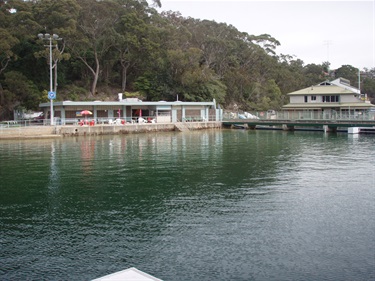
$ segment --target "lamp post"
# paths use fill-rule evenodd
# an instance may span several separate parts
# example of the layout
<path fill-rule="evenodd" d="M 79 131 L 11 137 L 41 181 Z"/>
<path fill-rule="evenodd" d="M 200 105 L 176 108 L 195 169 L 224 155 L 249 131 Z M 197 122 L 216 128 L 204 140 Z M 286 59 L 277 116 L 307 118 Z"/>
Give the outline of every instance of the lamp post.
<path fill-rule="evenodd" d="M 49 50 L 49 57 L 50 77 L 50 90 L 48 93 L 48 97 L 50 100 L 50 121 L 51 125 L 54 125 L 53 119 L 54 119 L 53 105 L 53 101 L 56 97 L 56 92 L 53 91 L 53 73 L 52 68 L 53 70 L 52 57 L 52 41 L 55 40 L 61 40 L 58 35 L 54 34 L 52 36 L 48 33 L 43 34 L 41 33 L 39 34 L 38 35 L 39 39 L 49 41 L 49 46 L 48 44 Z"/>

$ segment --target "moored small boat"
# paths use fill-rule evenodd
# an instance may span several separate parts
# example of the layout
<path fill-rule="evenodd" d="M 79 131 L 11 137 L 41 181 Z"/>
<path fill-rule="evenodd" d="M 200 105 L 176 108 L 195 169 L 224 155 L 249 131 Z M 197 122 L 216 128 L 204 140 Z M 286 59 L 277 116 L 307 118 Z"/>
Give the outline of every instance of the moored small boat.
<path fill-rule="evenodd" d="M 96 279 L 91 280 L 94 281 L 163 281 L 146 273 L 141 271 L 134 267 L 132 267 L 127 269 L 110 274 Z"/>

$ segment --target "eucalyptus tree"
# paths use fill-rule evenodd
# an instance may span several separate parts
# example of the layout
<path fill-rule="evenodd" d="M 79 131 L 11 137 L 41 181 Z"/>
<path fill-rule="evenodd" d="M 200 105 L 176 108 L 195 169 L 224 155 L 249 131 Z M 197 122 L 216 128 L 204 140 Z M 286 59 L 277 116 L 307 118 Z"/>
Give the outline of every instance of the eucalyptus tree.
<path fill-rule="evenodd" d="M 306 85 L 304 62 L 294 56 L 281 54 L 277 58 L 278 60 L 278 64 L 275 70 L 275 81 L 279 86 L 283 94 L 283 95 L 287 95 L 288 93 L 311 85 Z M 284 97 L 284 103 L 288 102 L 287 98 Z"/>
<path fill-rule="evenodd" d="M 229 90 L 226 96 L 226 103 L 229 108 L 252 110 L 247 106 L 254 100 L 254 95 L 258 95 L 259 93 L 255 91 L 257 89 L 256 84 L 258 73 L 256 66 L 258 60 L 262 60 L 262 56 L 257 52 L 260 52 L 259 47 L 247 42 L 244 38 L 247 34 L 242 34 L 236 44 L 235 50 L 232 55 L 231 63 L 228 65 L 228 69 L 224 75 L 223 80 Z"/>
<path fill-rule="evenodd" d="M 276 54 L 276 50 L 277 46 L 280 46 L 280 42 L 269 34 L 262 34 L 260 35 L 252 35 L 248 36 L 248 40 L 252 42 L 257 44 L 263 48 L 267 54 L 274 55 Z"/>
<path fill-rule="evenodd" d="M 27 95 L 19 91 L 15 91 L 20 83 L 24 82 L 33 87 L 34 82 L 30 79 L 33 68 L 28 66 L 32 52 L 29 51 L 34 47 L 30 43 L 34 35 L 33 31 L 37 30 L 37 24 L 33 17 L 31 3 L 19 0 L 1 1 L 0 14 L 0 35 L 1 33 L 0 48 L 0 117 L 10 117 L 12 110 L 18 106 L 26 106 Z M 11 72 L 20 78 L 20 80 L 6 78 L 8 72 Z"/>
<path fill-rule="evenodd" d="M 196 21 L 191 18 L 184 18 L 180 12 L 165 11 L 160 14 L 162 21 L 152 23 L 165 32 L 161 33 L 162 44 L 162 48 L 166 50 L 180 49 L 184 50 L 191 47 L 195 47 L 199 48 L 199 46 L 193 46 L 192 41 L 192 34 L 195 30 L 190 27 L 189 24 L 190 21 Z"/>
<path fill-rule="evenodd" d="M 66 39 L 66 43 L 72 55 L 83 63 L 90 74 L 92 78 L 90 90 L 92 95 L 96 95 L 96 90 L 103 64 L 105 63 L 104 59 L 109 51 L 115 44 L 115 31 L 113 26 L 119 21 L 118 11 L 120 8 L 118 4 L 113 1 L 78 0 L 76 0 L 80 7 L 77 22 L 77 28 L 76 32 L 72 34 L 70 38 Z"/>
<path fill-rule="evenodd" d="M 6 31 L 19 41 L 14 45 L 12 49 L 16 59 L 14 59 L 9 67 L 8 71 L 18 71 L 24 74 L 24 76 L 34 81 L 37 71 L 35 71 L 35 58 L 33 54 L 37 47 L 35 43 L 36 34 L 38 33 L 40 26 L 34 16 L 33 11 L 33 3 L 19 0 L 11 0 L 6 2 L 4 11 L 7 11 L 6 24 Z"/>
<path fill-rule="evenodd" d="M 20 41 L 8 31 L 9 30 L 1 27 L 0 28 L 0 35 L 1 39 L 0 44 L 0 75 L 5 71 L 9 63 L 12 59 L 17 59 L 17 54 L 13 51 L 13 47 L 17 45 Z"/>
<path fill-rule="evenodd" d="M 4 91 L 14 106 L 12 110 L 18 106 L 19 106 L 23 109 L 29 109 L 36 110 L 40 102 L 44 102 L 43 96 L 41 95 L 39 90 L 32 80 L 31 80 L 19 71 L 7 71 L 4 76 L 5 77 L 4 81 L 7 86 Z"/>
<path fill-rule="evenodd" d="M 202 49 L 202 63 L 206 65 L 209 68 L 213 69 L 218 76 L 222 78 L 227 70 L 233 59 L 236 54 L 235 52 L 237 39 L 241 34 L 237 29 L 230 25 L 223 23 L 216 23 L 215 21 L 188 19 L 186 25 L 192 34 L 192 46 Z"/>
<path fill-rule="evenodd" d="M 337 78 L 341 77 L 347 79 L 351 82 L 351 85 L 356 87 L 359 88 L 358 82 L 359 78 L 359 68 L 357 68 L 351 65 L 342 65 L 342 66 L 334 71 L 336 79 Z"/>
<path fill-rule="evenodd" d="M 122 7 L 119 20 L 115 27 L 116 35 L 116 39 L 113 48 L 116 51 L 112 53 L 112 55 L 120 65 L 121 81 L 121 89 L 124 93 L 126 87 L 129 70 L 133 69 L 133 75 L 136 67 L 141 68 L 145 63 L 149 64 L 154 59 L 152 55 L 159 47 L 157 40 L 155 40 L 154 34 L 156 30 L 150 23 L 155 16 L 154 10 L 149 8 L 146 2 L 139 3 L 138 1 L 130 0 L 116 0 Z"/>
<path fill-rule="evenodd" d="M 71 55 L 65 51 L 66 49 L 66 40 L 69 40 L 72 35 L 76 32 L 77 23 L 80 7 L 75 0 L 62 0 L 58 1 L 48 0 L 43 0 L 36 3 L 33 8 L 34 17 L 39 24 L 40 25 L 39 32 L 54 34 L 58 35 L 60 39 L 51 41 L 53 45 L 52 54 L 52 67 L 54 70 L 54 91 L 57 92 L 58 78 L 58 73 L 57 69 L 59 61 L 70 59 Z M 34 53 L 36 58 L 44 57 L 49 65 L 49 48 L 44 49 Z M 47 43 L 40 40 L 36 41 L 41 45 Z"/>
<path fill-rule="evenodd" d="M 236 104 L 239 109 L 248 110 L 264 110 L 265 105 L 270 103 L 269 99 L 263 99 L 269 91 L 270 87 L 278 93 L 278 89 L 274 85 L 272 81 L 274 78 L 275 70 L 277 63 L 273 55 L 270 55 L 268 50 L 259 44 L 263 40 L 269 40 L 270 37 L 261 38 L 242 32 L 237 32 L 236 36 L 234 36 L 230 43 L 233 45 L 229 62 L 227 67 L 229 70 L 225 72 L 224 80 L 229 89 L 226 100 L 228 105 Z"/>
<path fill-rule="evenodd" d="M 20 44 L 22 44 L 34 36 L 33 31 L 37 29 L 38 25 L 33 17 L 31 3 L 20 0 L 1 1 L 0 18 L 0 31 L 1 35 L 0 50 L 0 74 L 5 71 L 11 60 L 17 60 L 19 56 L 16 49 L 20 50 Z"/>
<path fill-rule="evenodd" d="M 226 89 L 225 85 L 217 78 L 217 76 L 213 70 L 201 64 L 202 50 L 195 48 L 191 48 L 184 50 L 179 49 L 168 51 L 168 59 L 169 71 L 174 83 L 173 94 L 176 98 L 178 94 L 179 99 L 189 101 L 200 101 L 216 99 L 220 103 L 224 102 L 224 100 Z"/>
<path fill-rule="evenodd" d="M 0 27 L 0 38 L 3 38 L 0 41 L 0 120 L 7 112 L 9 113 L 12 109 L 12 105 L 9 109 L 9 106 L 13 101 L 12 95 L 6 94 L 3 89 L 1 81 L 2 74 L 6 69 L 9 63 L 13 59 L 17 59 L 17 54 L 13 52 L 13 47 L 19 43 L 19 41 L 16 37 L 9 33 L 7 29 Z"/>
<path fill-rule="evenodd" d="M 161 7 L 162 5 L 161 1 L 159 0 L 152 0 L 153 6 L 157 7 Z M 146 0 L 134 0 L 132 1 L 137 2 L 143 5 L 147 5 L 148 7 L 148 1 Z"/>
<path fill-rule="evenodd" d="M 193 46 L 202 50 L 202 56 L 201 63 L 210 69 L 214 71 L 216 75 L 227 88 L 226 99 L 227 104 L 237 104 L 240 108 L 247 109 L 253 109 L 257 108 L 265 92 L 270 88 L 275 89 L 277 95 L 280 90 L 274 86 L 274 79 L 275 69 L 277 62 L 275 58 L 275 48 L 281 44 L 276 39 L 267 34 L 257 36 L 238 31 L 235 27 L 222 23 L 217 23 L 213 21 L 188 19 L 185 24 L 193 35 L 191 41 Z"/>
<path fill-rule="evenodd" d="M 182 17 L 180 13 L 176 12 L 164 12 L 160 15 L 166 20 L 165 24 L 159 27 L 164 31 L 161 44 L 162 50 L 166 50 L 164 60 L 164 66 L 165 78 L 164 82 L 167 88 L 169 94 L 168 98 L 195 101 L 207 100 L 215 98 L 218 102 L 222 103 L 226 94 L 226 87 L 222 81 L 219 74 L 209 62 L 205 62 L 205 55 L 210 52 L 203 48 L 201 42 L 207 42 L 204 33 L 209 31 L 209 27 L 203 25 L 209 26 L 208 21 L 203 23 L 199 20 Z M 197 43 L 196 37 L 203 37 L 201 41 Z"/>
<path fill-rule="evenodd" d="M 325 71 L 327 68 L 323 65 L 311 64 L 309 64 L 303 67 L 303 73 L 305 81 L 305 87 L 312 86 L 310 85 L 315 85 L 325 80 L 329 80 L 329 73 Z"/>
<path fill-rule="evenodd" d="M 17 54 L 13 52 L 13 47 L 17 45 L 19 41 L 15 35 L 16 34 L 12 34 L 11 28 L 10 28 L 12 24 L 10 19 L 12 14 L 11 7 L 12 7 L 9 3 L 5 3 L 5 1 L 0 1 L 0 39 L 1 37 L 0 46 L 0 76 L 4 72 L 8 65 L 11 60 L 17 58 Z"/>
<path fill-rule="evenodd" d="M 175 80 L 176 77 L 171 69 L 170 58 L 170 51 L 179 51 L 183 52 L 189 48 L 189 41 L 191 37 L 191 33 L 183 25 L 182 21 L 184 20 L 179 13 L 169 12 L 164 12 L 160 15 L 156 14 L 151 14 L 149 21 L 148 41 L 153 42 L 154 47 L 145 52 L 148 56 L 148 60 L 144 61 L 140 75 L 136 80 L 134 84 L 136 89 L 145 93 L 150 100 L 171 100 L 176 99 L 178 94 L 180 99 L 183 99 L 183 95 L 179 90 L 181 80 Z"/>
<path fill-rule="evenodd" d="M 375 104 L 375 68 L 371 68 L 371 69 L 364 68 L 362 72 L 361 73 L 361 92 L 367 95 L 368 99 L 370 100 L 372 104 Z"/>

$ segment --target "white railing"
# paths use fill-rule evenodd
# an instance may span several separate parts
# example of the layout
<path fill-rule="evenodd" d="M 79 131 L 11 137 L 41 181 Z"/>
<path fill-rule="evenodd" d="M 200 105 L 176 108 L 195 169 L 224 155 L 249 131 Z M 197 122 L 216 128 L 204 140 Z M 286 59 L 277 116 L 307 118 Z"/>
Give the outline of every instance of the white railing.
<path fill-rule="evenodd" d="M 12 120 L 0 121 L 0 128 L 9 128 L 18 127 L 33 126 L 37 126 L 50 125 L 50 120 L 43 120 L 41 119 L 37 121 L 31 120 Z"/>
<path fill-rule="evenodd" d="M 274 119 L 281 120 L 342 120 L 365 121 L 370 121 L 375 120 L 375 112 L 364 112 L 360 111 L 342 112 L 329 112 L 331 113 L 295 111 L 293 112 L 285 111 L 274 111 L 270 113 L 264 112 L 250 112 L 249 111 L 250 115 L 246 114 L 248 112 L 225 112 L 223 115 L 223 120 L 240 119 L 251 119 L 270 120 Z"/>

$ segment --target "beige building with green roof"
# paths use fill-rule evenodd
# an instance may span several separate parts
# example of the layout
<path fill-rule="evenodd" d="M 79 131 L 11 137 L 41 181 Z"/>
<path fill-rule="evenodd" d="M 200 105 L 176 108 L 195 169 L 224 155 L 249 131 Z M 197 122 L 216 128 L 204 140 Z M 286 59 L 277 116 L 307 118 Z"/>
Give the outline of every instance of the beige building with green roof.
<path fill-rule="evenodd" d="M 371 104 L 366 95 L 361 94 L 360 90 L 350 85 L 350 81 L 343 78 L 339 78 L 332 81 L 325 81 L 319 84 L 287 94 L 290 98 L 290 103 L 284 106 L 283 109 L 287 111 L 296 111 L 324 115 L 331 116 L 335 114 L 345 115 L 345 114 L 354 116 L 359 114 L 367 113 L 371 108 L 375 108 L 375 106 Z"/>

